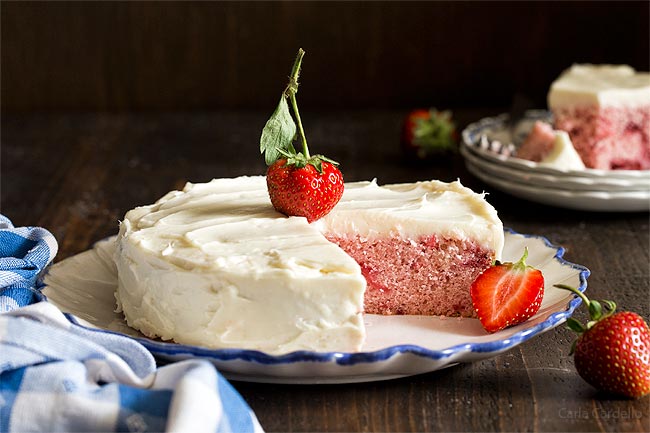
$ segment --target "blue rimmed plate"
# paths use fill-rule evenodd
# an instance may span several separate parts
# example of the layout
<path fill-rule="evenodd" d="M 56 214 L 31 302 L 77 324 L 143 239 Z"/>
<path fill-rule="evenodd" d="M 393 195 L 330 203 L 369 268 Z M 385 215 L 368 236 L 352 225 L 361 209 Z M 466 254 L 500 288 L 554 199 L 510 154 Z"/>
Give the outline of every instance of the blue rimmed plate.
<path fill-rule="evenodd" d="M 582 292 L 586 289 L 589 269 L 563 260 L 564 248 L 551 244 L 545 237 L 520 234 L 506 229 L 503 261 L 517 261 L 526 246 L 529 250 L 528 263 L 542 270 L 545 280 L 545 293 L 540 311 L 527 322 L 493 334 L 485 332 L 477 319 L 418 316 L 390 316 L 366 315 L 367 340 L 360 352 L 350 353 L 301 351 L 278 356 L 244 349 L 210 349 L 153 340 L 128 327 L 120 314 L 114 313 L 116 277 L 111 258 L 113 239 L 98 242 L 92 249 L 66 259 L 52 266 L 44 279 L 46 286 L 43 291 L 48 300 L 60 308 L 72 323 L 102 332 L 114 332 L 129 336 L 139 341 L 160 359 L 170 361 L 192 358 L 203 358 L 212 362 L 228 379 L 258 382 L 314 384 L 319 383 L 345 383 L 384 380 L 429 372 L 455 364 L 489 358 L 506 351 L 564 322 L 581 302 L 569 292 L 555 288 L 554 284 L 562 283 L 578 287 Z"/>
<path fill-rule="evenodd" d="M 536 121 L 552 123 L 552 114 L 546 110 L 528 110 L 520 120 L 513 126 L 509 126 L 509 117 L 507 113 L 492 117 L 486 117 L 468 125 L 461 133 L 462 140 L 461 145 L 465 150 L 488 163 L 508 169 L 511 176 L 520 171 L 528 174 L 554 176 L 560 179 L 566 184 L 571 185 L 575 182 L 585 182 L 590 181 L 596 184 L 593 189 L 612 185 L 618 187 L 625 185 L 630 189 L 642 189 L 647 190 L 650 180 L 650 170 L 606 170 L 586 168 L 579 170 L 570 170 L 558 168 L 548 164 L 543 164 L 516 157 L 516 148 L 524 141 Z"/>

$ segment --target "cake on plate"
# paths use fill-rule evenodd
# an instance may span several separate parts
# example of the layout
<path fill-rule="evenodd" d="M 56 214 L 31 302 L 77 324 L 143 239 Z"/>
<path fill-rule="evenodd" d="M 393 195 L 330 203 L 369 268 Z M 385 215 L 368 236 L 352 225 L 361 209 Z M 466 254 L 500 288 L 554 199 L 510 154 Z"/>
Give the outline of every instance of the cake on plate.
<path fill-rule="evenodd" d="M 568 132 L 572 143 L 587 168 L 600 169 L 650 169 L 650 73 L 637 71 L 626 65 L 604 65 L 576 64 L 563 72 L 552 84 L 548 94 L 548 106 L 554 117 L 554 129 Z"/>
<path fill-rule="evenodd" d="M 118 271 L 117 305 L 129 325 L 150 337 L 212 348 L 253 349 L 275 354 L 301 350 L 330 351 L 359 351 L 365 339 L 363 314 L 407 314 L 475 317 L 468 289 L 474 279 L 500 256 L 504 240 L 503 227 L 494 208 L 480 195 L 456 182 L 446 183 L 435 181 L 379 186 L 375 181 L 346 183 L 343 197 L 328 215 L 310 224 L 304 217 L 287 217 L 275 211 L 269 200 L 264 176 L 217 179 L 203 184 L 188 183 L 182 191 L 171 191 L 154 204 L 131 209 L 121 223 L 114 257 Z"/>

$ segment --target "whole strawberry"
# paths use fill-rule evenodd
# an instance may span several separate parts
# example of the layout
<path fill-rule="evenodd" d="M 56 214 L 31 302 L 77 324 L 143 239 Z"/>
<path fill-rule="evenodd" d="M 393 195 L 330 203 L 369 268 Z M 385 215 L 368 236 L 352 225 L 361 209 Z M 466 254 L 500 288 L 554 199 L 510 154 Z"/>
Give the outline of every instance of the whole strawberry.
<path fill-rule="evenodd" d="M 471 285 L 470 292 L 473 305 L 479 319 L 485 330 L 492 333 L 527 320 L 538 312 L 544 293 L 544 279 L 541 271 L 527 265 L 525 261 L 528 255 L 527 247 L 517 263 L 497 263 L 480 274 Z"/>
<path fill-rule="evenodd" d="M 289 216 L 305 216 L 310 223 L 323 217 L 337 204 L 343 194 L 344 186 L 343 175 L 337 167 L 338 163 L 322 155 L 310 155 L 295 96 L 298 90 L 298 78 L 304 51 L 300 48 L 293 66 L 289 82 L 284 91 L 278 106 L 264 127 L 260 140 L 260 150 L 264 155 L 268 167 L 266 179 L 270 200 L 276 210 Z M 292 142 L 296 136 L 296 124 L 302 147 L 302 152 L 296 152 Z M 296 121 L 295 123 L 288 108 L 287 98 L 290 101 Z"/>
<path fill-rule="evenodd" d="M 418 159 L 425 159 L 433 155 L 456 150 L 457 134 L 455 126 L 452 120 L 452 114 L 449 110 L 441 111 L 432 108 L 430 109 L 416 109 L 409 112 L 402 125 L 401 138 L 402 148 L 407 156 L 414 157 Z"/>
<path fill-rule="evenodd" d="M 332 163 L 325 161 L 310 163 L 295 162 L 290 159 L 278 159 L 267 171 L 267 185 L 271 201 L 275 209 L 287 215 L 304 216 L 310 222 L 317 220 L 329 213 L 339 200 L 342 195 L 344 188 L 343 178 L 337 167 Z M 320 172 L 317 168 L 317 164 L 321 166 Z"/>
<path fill-rule="evenodd" d="M 573 344 L 571 351 L 574 357 L 576 370 L 585 381 L 600 390 L 633 398 L 641 397 L 650 393 L 650 331 L 646 322 L 637 313 L 626 311 L 615 313 L 616 305 L 613 301 L 590 301 L 585 294 L 572 287 L 564 285 L 556 285 L 556 287 L 569 290 L 578 295 L 588 307 L 590 319 L 585 326 L 572 317 L 567 320 L 568 327 L 580 334 L 578 338 Z"/>

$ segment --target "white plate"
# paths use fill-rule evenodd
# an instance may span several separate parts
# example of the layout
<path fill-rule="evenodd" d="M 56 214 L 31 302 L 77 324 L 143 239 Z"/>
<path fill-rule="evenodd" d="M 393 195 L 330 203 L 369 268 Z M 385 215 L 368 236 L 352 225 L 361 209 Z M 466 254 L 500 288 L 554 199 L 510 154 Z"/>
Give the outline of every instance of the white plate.
<path fill-rule="evenodd" d="M 590 211 L 613 212 L 623 212 L 650 211 L 650 191 L 588 191 L 559 189 L 548 187 L 538 187 L 519 183 L 508 178 L 503 178 L 487 173 L 485 169 L 474 164 L 466 159 L 466 167 L 472 174 L 486 183 L 498 189 L 517 197 L 540 203 L 569 209 Z"/>
<path fill-rule="evenodd" d="M 114 332 L 132 337 L 141 343 L 160 359 L 177 360 L 192 358 L 204 358 L 212 362 L 228 379 L 261 382 L 286 383 L 344 383 L 383 380 L 429 372 L 462 362 L 470 362 L 491 357 L 508 350 L 564 322 L 579 304 L 580 300 L 569 292 L 555 288 L 554 284 L 562 283 L 578 287 L 582 292 L 586 289 L 589 270 L 583 266 L 570 263 L 563 259 L 564 248 L 552 245 L 545 237 L 518 234 L 506 229 L 503 261 L 517 261 L 527 245 L 529 252 L 528 263 L 541 269 L 545 278 L 545 293 L 540 311 L 527 322 L 489 335 L 476 319 L 420 316 L 389 316 L 367 315 L 365 319 L 368 337 L 361 352 L 351 353 L 301 351 L 277 356 L 244 349 L 225 349 L 215 350 L 153 340 L 128 327 L 120 314 L 114 313 L 115 303 L 116 274 L 112 260 L 113 238 L 100 242 L 89 250 L 61 261 L 50 268 L 44 279 L 46 286 L 43 291 L 48 300 L 60 308 L 72 323 L 101 332 Z"/>
<path fill-rule="evenodd" d="M 462 131 L 462 143 L 479 156 L 495 163 L 515 169 L 539 173 L 549 174 L 561 177 L 568 176 L 579 177 L 598 178 L 604 181 L 608 179 L 621 179 L 633 182 L 638 181 L 642 185 L 646 185 L 650 178 L 650 170 L 599 170 L 595 169 L 573 170 L 562 170 L 528 160 L 498 154 L 482 147 L 480 138 L 485 135 L 489 141 L 496 140 L 504 144 L 513 143 L 518 146 L 527 135 L 536 120 L 550 122 L 552 118 L 551 113 L 545 110 L 528 110 L 512 132 L 508 127 L 508 115 L 504 114 L 494 117 L 487 117 L 469 125 Z"/>
<path fill-rule="evenodd" d="M 460 145 L 460 154 L 472 165 L 481 169 L 487 174 L 493 175 L 505 179 L 509 179 L 513 182 L 536 187 L 546 187 L 554 189 L 580 191 L 602 191 L 606 192 L 633 191 L 650 192 L 650 179 L 635 180 L 599 177 L 574 176 L 568 175 L 560 176 L 553 174 L 549 174 L 529 169 L 525 170 L 511 167 L 479 156 L 473 152 L 465 144 Z"/>

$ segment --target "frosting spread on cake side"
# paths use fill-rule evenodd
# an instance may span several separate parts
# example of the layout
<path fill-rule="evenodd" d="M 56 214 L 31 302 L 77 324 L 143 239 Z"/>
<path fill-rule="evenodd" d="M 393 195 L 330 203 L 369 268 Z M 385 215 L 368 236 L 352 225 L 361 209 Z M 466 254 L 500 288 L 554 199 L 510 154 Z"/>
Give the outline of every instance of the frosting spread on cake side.
<path fill-rule="evenodd" d="M 286 353 L 294 350 L 357 351 L 364 342 L 363 306 L 366 281 L 358 263 L 341 248 L 327 239 L 326 235 L 360 235 L 366 238 L 393 236 L 414 239 L 433 234 L 460 239 L 468 238 L 499 256 L 503 245 L 503 230 L 495 210 L 479 195 L 455 182 L 448 184 L 434 181 L 380 187 L 374 182 L 347 183 L 342 200 L 325 218 L 309 225 L 302 217 L 287 217 L 276 212 L 269 201 L 264 176 L 214 180 L 203 184 L 187 184 L 183 191 L 170 192 L 152 205 L 138 207 L 128 212 L 120 226 L 115 257 L 118 273 L 117 302 L 129 325 L 152 337 L 211 348 L 247 348 L 273 353 Z"/>

